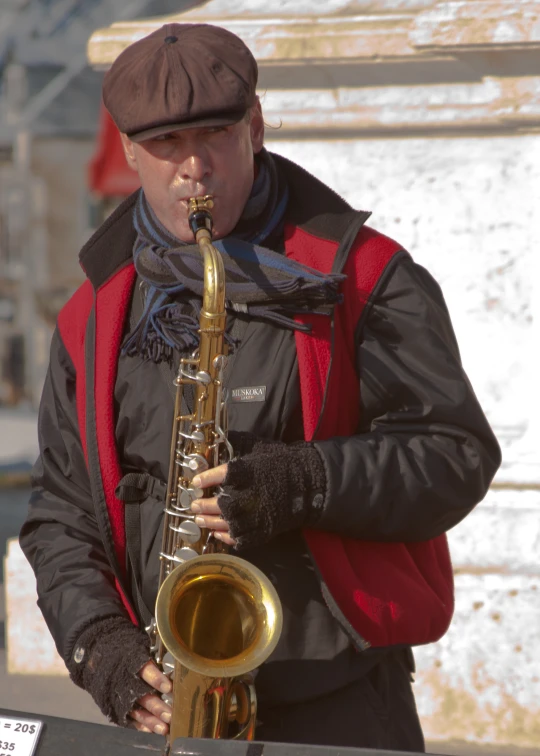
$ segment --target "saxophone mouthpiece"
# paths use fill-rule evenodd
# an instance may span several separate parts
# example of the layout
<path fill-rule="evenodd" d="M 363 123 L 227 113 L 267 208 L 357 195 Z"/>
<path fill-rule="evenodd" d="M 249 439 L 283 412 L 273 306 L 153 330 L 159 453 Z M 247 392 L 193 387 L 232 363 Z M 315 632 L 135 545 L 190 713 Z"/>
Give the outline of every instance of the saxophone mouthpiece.
<path fill-rule="evenodd" d="M 197 234 L 200 230 L 205 229 L 210 233 L 212 232 L 213 222 L 211 212 L 214 206 L 213 196 L 209 195 L 201 197 L 190 198 L 188 209 L 188 220 L 193 234 L 197 239 Z"/>

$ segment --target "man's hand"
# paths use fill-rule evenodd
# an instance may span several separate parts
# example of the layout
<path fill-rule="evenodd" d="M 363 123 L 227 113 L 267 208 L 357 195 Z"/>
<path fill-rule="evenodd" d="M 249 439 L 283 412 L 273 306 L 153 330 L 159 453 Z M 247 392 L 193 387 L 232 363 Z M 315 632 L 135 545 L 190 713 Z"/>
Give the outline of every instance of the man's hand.
<path fill-rule="evenodd" d="M 133 727 L 139 731 L 148 732 L 154 732 L 161 735 L 166 735 L 169 731 L 169 724 L 171 720 L 172 710 L 158 695 L 148 694 L 137 700 L 138 708 L 133 709 L 129 715 L 133 721 Z M 153 688 L 164 693 L 170 693 L 172 689 L 171 682 L 159 669 L 153 661 L 149 661 L 140 669 L 139 676 Z"/>
<path fill-rule="evenodd" d="M 223 519 L 221 510 L 218 503 L 218 496 L 208 498 L 193 500 L 191 507 L 191 511 L 196 514 L 195 521 L 199 526 L 211 530 L 216 538 L 226 544 L 232 546 L 236 544 L 235 540 L 229 535 L 229 524 Z M 228 464 L 223 464 L 199 474 L 192 481 L 193 486 L 204 489 L 221 485 L 225 479 L 228 469 Z"/>
<path fill-rule="evenodd" d="M 239 550 L 254 548 L 264 544 L 286 531 L 311 526 L 316 523 L 324 506 L 326 494 L 326 479 L 324 465 L 321 455 L 313 445 L 305 442 L 291 444 L 277 443 L 255 444 L 253 452 L 230 460 L 227 465 L 222 465 L 194 477 L 193 483 L 202 487 L 220 486 L 217 497 L 194 501 L 192 507 L 198 513 L 196 520 L 214 532 L 216 537 Z"/>

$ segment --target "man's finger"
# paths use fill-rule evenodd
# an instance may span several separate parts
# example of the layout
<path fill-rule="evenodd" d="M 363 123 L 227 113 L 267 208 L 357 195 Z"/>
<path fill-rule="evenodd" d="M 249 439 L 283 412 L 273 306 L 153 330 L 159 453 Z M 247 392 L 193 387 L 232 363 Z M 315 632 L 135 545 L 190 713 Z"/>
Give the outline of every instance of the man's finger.
<path fill-rule="evenodd" d="M 138 703 L 142 708 L 147 710 L 157 718 L 166 723 L 170 723 L 172 716 L 172 708 L 162 699 L 159 696 L 151 694 L 147 694 L 139 699 L 138 698 Z"/>
<path fill-rule="evenodd" d="M 197 499 L 192 502 L 191 507 L 192 512 L 197 514 L 201 513 L 207 515 L 214 515 L 218 516 L 222 514 L 219 506 L 217 497 L 211 497 L 206 499 Z"/>
<path fill-rule="evenodd" d="M 127 725 L 128 729 L 134 729 L 138 731 L 150 733 L 152 730 L 144 725 L 143 725 L 132 719 L 131 720 Z"/>
<path fill-rule="evenodd" d="M 214 531 L 215 538 L 230 546 L 236 546 L 236 540 L 230 536 L 228 532 L 224 532 Z"/>
<path fill-rule="evenodd" d="M 166 735 L 169 729 L 167 724 L 162 721 L 145 709 L 141 708 L 136 708 L 131 711 L 130 716 L 132 719 L 144 727 L 151 731 L 161 735 Z"/>
<path fill-rule="evenodd" d="M 211 516 L 207 515 L 205 516 L 199 515 L 195 517 L 195 523 L 201 527 L 214 531 L 222 531 L 226 532 L 229 530 L 229 526 L 227 522 L 220 517 L 216 516 Z"/>
<path fill-rule="evenodd" d="M 139 672 L 140 677 L 153 688 L 162 692 L 163 693 L 169 693 L 172 689 L 172 685 L 170 681 L 161 671 L 153 661 L 149 661 L 143 666 Z"/>
<path fill-rule="evenodd" d="M 204 488 L 202 489 L 221 484 L 226 476 L 228 467 L 227 464 L 223 464 L 203 472 L 194 477 L 192 481 L 192 485 L 197 488 Z"/>

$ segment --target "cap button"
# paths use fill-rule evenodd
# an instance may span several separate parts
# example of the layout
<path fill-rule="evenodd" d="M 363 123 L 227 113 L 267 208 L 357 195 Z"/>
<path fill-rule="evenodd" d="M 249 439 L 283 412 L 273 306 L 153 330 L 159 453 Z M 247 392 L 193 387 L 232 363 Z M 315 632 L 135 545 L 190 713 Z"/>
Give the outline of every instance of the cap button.
<path fill-rule="evenodd" d="M 167 36 L 164 40 L 165 43 L 170 44 L 174 43 L 178 41 L 178 37 L 176 36 Z"/>

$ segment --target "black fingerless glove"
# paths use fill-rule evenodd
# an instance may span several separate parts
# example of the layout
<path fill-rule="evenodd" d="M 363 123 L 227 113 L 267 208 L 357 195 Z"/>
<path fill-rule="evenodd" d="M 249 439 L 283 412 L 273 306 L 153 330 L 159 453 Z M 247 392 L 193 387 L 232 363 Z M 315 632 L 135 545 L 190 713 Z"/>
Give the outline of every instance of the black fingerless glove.
<path fill-rule="evenodd" d="M 115 724 L 127 726 L 129 713 L 134 708 L 136 700 L 145 695 L 156 692 L 138 676 L 138 672 L 151 657 L 149 650 L 149 639 L 146 633 L 137 628 L 127 618 L 116 616 L 99 620 L 87 627 L 80 635 L 75 645 L 70 660 L 66 663 L 72 680 L 90 694 L 104 715 Z"/>
<path fill-rule="evenodd" d="M 231 536 L 236 539 L 238 549 L 250 548 L 267 542 L 278 534 L 293 529 L 313 525 L 321 514 L 326 492 L 324 464 L 318 451 L 312 445 L 305 443 L 285 444 L 281 442 L 268 442 L 257 447 L 255 442 L 252 452 L 228 462 L 228 470 L 218 501 L 223 516 L 229 526 Z"/>

